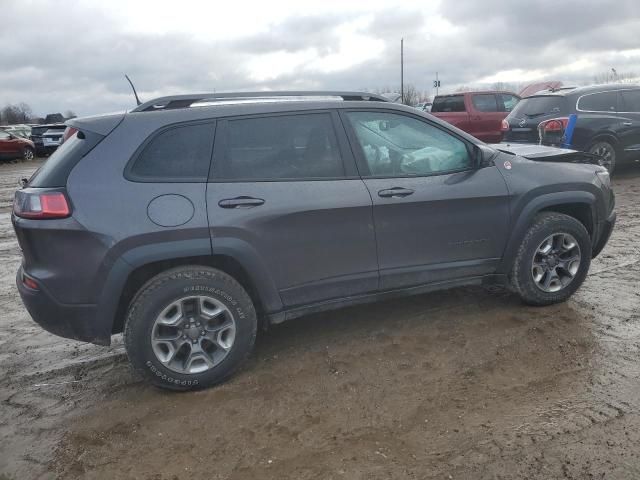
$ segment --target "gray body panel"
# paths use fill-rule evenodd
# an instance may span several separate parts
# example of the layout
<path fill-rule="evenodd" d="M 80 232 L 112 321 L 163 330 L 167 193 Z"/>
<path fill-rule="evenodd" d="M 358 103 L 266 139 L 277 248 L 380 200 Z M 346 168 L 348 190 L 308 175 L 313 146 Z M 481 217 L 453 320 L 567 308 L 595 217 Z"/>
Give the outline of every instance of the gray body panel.
<path fill-rule="evenodd" d="M 598 227 L 612 214 L 612 193 L 599 184 L 593 165 L 537 162 L 493 150 L 467 134 L 413 108 L 377 101 L 327 101 L 226 105 L 143 112 L 76 120 L 70 124 L 106 136 L 71 170 L 65 188 L 73 208 L 72 218 L 62 220 L 34 220 L 12 217 L 25 257 L 21 271 L 39 280 L 48 298 L 39 298 L 20 290 L 31 313 L 42 325 L 68 313 L 74 324 L 68 329 L 50 327 L 61 335 L 106 344 L 126 305 L 119 304 L 126 285 L 141 267 L 184 258 L 197 263 L 206 259 L 229 258 L 238 264 L 251 280 L 262 312 L 277 321 L 310 312 L 380 298 L 391 293 L 412 293 L 482 281 L 493 275 L 507 275 L 524 232 L 535 214 L 548 206 L 579 203 L 587 205 L 594 221 L 594 241 L 599 234 Z M 484 158 L 469 172 L 410 178 L 359 178 L 350 145 L 335 112 L 333 116 L 348 179 L 264 182 L 134 182 L 124 177 L 126 166 L 151 134 L 170 125 L 207 120 L 213 126 L 224 118 L 287 112 L 335 111 L 352 107 L 394 111 L 423 119 L 454 133 Z M 265 200 L 260 206 L 234 209 L 220 208 L 220 201 L 244 196 Z M 395 187 L 411 188 L 415 193 L 405 198 L 379 198 L 377 191 Z M 41 318 L 54 305 L 61 313 L 50 320 Z"/>

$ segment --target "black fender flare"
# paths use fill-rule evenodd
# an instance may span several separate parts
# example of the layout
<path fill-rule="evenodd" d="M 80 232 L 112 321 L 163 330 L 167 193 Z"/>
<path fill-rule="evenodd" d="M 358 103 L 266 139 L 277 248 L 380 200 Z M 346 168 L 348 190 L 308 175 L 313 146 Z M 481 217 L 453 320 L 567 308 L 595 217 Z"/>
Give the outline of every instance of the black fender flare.
<path fill-rule="evenodd" d="M 588 205 L 591 212 L 594 227 L 598 225 L 596 215 L 596 196 L 590 192 L 582 191 L 563 191 L 544 194 L 533 198 L 521 209 L 512 225 L 511 233 L 504 252 L 502 260 L 496 272 L 509 275 L 518 250 L 525 235 L 535 216 L 541 211 L 550 207 L 579 203 Z"/>
<path fill-rule="evenodd" d="M 257 253 L 247 242 L 234 238 L 222 238 L 216 237 L 214 241 L 216 247 L 212 249 L 210 238 L 194 239 L 186 239 L 154 243 L 132 248 L 121 254 L 113 263 L 109 273 L 103 285 L 102 291 L 98 299 L 96 314 L 96 322 L 100 332 L 110 337 L 122 293 L 129 277 L 135 270 L 146 265 L 159 261 L 193 257 L 207 257 L 215 255 L 221 255 L 229 257 L 238 262 L 251 279 L 262 304 L 268 314 L 282 309 L 282 302 L 274 281 Z M 109 340 L 105 339 L 108 345 Z"/>

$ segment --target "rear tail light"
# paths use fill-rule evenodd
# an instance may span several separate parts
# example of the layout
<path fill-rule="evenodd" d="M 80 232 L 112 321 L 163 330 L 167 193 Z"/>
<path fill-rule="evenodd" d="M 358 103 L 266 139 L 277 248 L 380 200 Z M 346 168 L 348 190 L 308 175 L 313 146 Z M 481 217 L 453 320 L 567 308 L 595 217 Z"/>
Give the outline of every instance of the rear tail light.
<path fill-rule="evenodd" d="M 23 285 L 32 290 L 39 290 L 39 288 L 38 284 L 35 280 L 28 276 L 23 272 L 22 275 L 22 281 Z"/>
<path fill-rule="evenodd" d="M 505 119 L 503 119 L 501 123 L 501 131 L 504 132 L 508 131 L 509 129 L 509 124 L 507 120 Z"/>
<path fill-rule="evenodd" d="M 67 127 L 64 132 L 63 135 L 61 143 L 63 143 L 68 139 L 78 132 L 78 129 L 73 127 Z"/>
<path fill-rule="evenodd" d="M 64 218 L 70 216 L 70 205 L 64 193 L 59 191 L 37 192 L 25 190 L 17 190 L 14 199 L 13 211 L 15 215 L 22 218 L 35 219 L 49 219 Z"/>
<path fill-rule="evenodd" d="M 569 121 L 569 117 L 564 117 L 547 120 L 540 123 L 538 129 L 544 133 L 563 133 L 566 128 Z"/>

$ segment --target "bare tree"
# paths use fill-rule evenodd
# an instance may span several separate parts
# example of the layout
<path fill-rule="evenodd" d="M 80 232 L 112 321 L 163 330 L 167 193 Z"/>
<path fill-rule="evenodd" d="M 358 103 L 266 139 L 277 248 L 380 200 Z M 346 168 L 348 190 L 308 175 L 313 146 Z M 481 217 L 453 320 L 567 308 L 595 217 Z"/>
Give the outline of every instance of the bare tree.
<path fill-rule="evenodd" d="M 75 112 L 71 110 L 67 110 L 64 112 L 64 116 L 66 120 L 70 119 L 78 117 L 77 116 Z"/>
<path fill-rule="evenodd" d="M 617 72 L 615 68 L 611 68 L 611 70 L 594 75 L 593 79 L 595 84 L 620 83 L 635 83 L 639 79 L 638 75 L 634 72 Z"/>
<path fill-rule="evenodd" d="M 420 102 L 419 101 L 420 94 L 413 84 L 407 84 L 404 89 L 404 104 L 406 105 L 413 106 Z"/>
<path fill-rule="evenodd" d="M 7 124 L 13 124 L 24 123 L 29 122 L 32 116 L 32 108 L 27 104 L 23 102 L 16 105 L 7 104 L 0 112 L 0 123 Z"/>

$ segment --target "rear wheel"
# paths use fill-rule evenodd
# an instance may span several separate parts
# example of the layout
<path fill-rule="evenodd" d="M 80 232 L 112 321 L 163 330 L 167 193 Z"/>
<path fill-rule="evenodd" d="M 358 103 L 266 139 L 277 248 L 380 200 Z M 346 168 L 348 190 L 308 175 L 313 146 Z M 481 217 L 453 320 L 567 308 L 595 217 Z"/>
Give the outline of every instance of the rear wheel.
<path fill-rule="evenodd" d="M 174 269 L 160 274 L 144 285 L 131 303 L 125 327 L 125 345 L 129 359 L 136 370 L 150 382 L 158 386 L 175 390 L 185 390 L 209 387 L 227 379 L 249 354 L 254 345 L 257 328 L 256 312 L 250 298 L 240 284 L 224 272 L 206 267 L 191 266 Z"/>
<path fill-rule="evenodd" d="M 588 151 L 602 159 L 602 164 L 609 172 L 611 174 L 615 171 L 617 156 L 617 152 L 615 146 L 609 142 L 605 141 L 596 141 L 589 147 Z"/>
<path fill-rule="evenodd" d="M 589 235 L 583 224 L 573 217 L 553 212 L 546 212 L 537 216 L 528 231 L 519 249 L 511 274 L 511 279 L 513 286 L 524 302 L 533 305 L 547 305 L 564 301 L 570 297 L 580 286 L 586 277 L 590 265 L 592 248 Z"/>
<path fill-rule="evenodd" d="M 22 155 L 23 160 L 28 161 L 34 160 L 35 154 L 33 149 L 29 147 L 25 147 L 23 150 Z"/>

